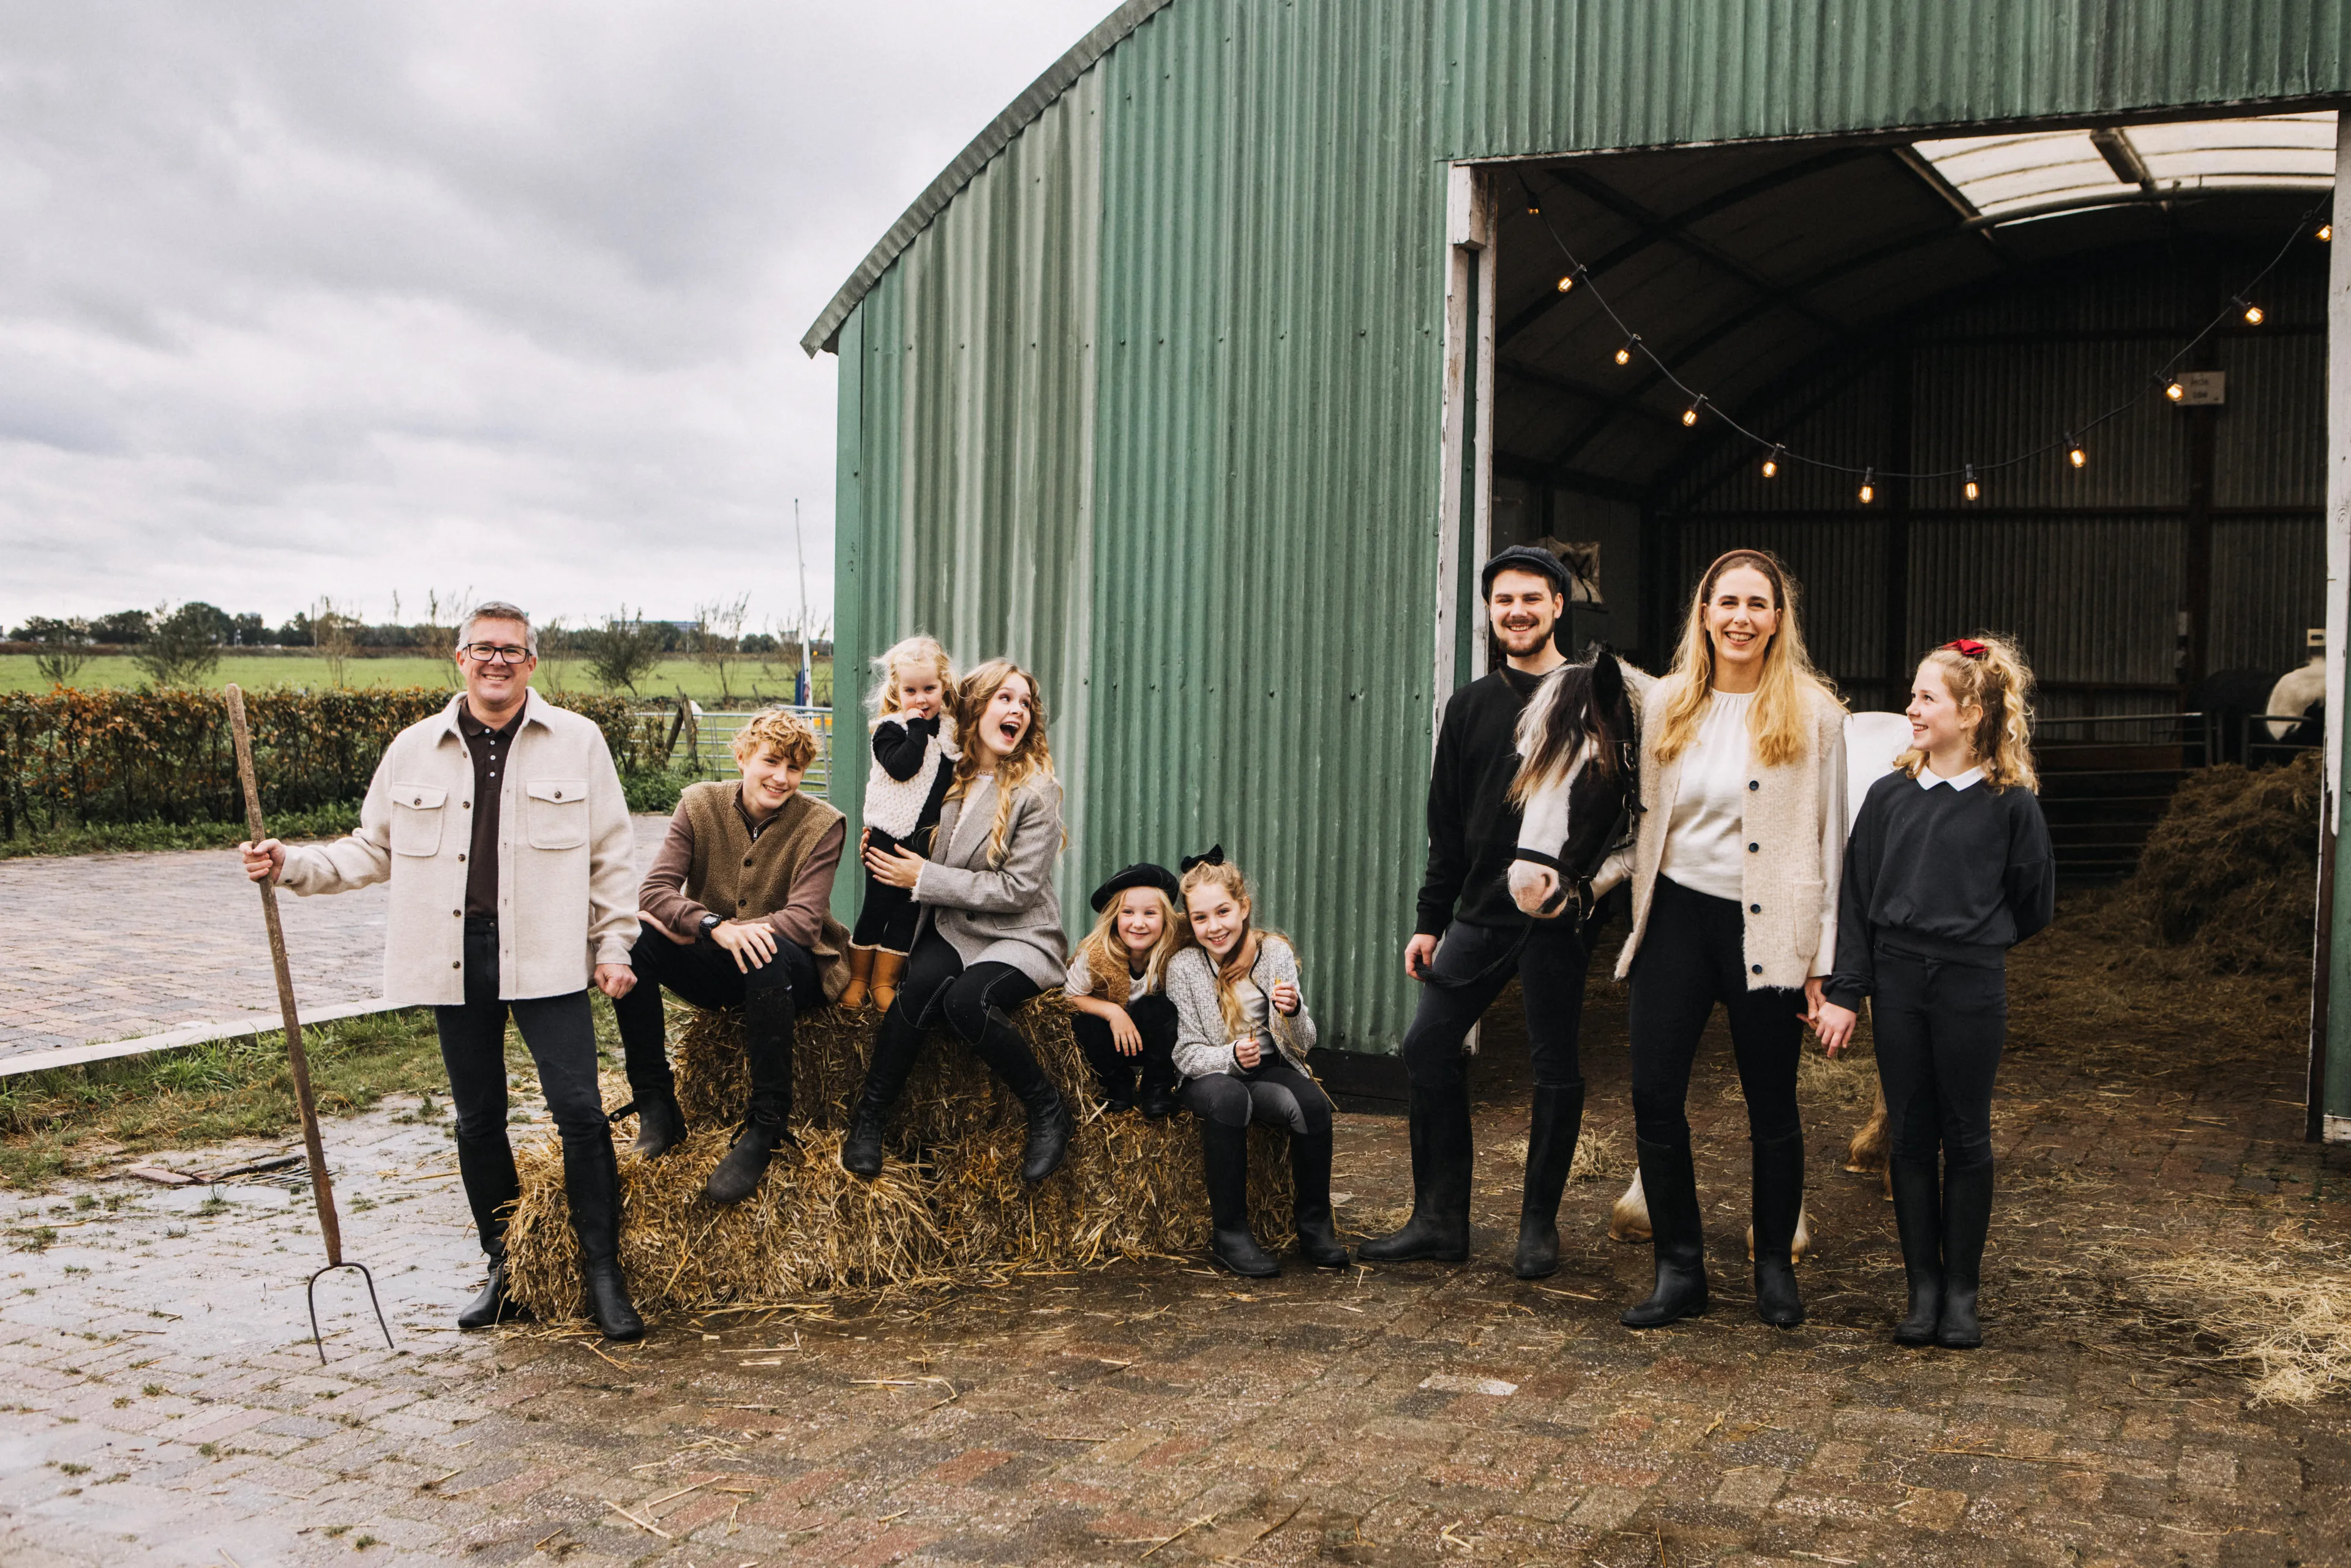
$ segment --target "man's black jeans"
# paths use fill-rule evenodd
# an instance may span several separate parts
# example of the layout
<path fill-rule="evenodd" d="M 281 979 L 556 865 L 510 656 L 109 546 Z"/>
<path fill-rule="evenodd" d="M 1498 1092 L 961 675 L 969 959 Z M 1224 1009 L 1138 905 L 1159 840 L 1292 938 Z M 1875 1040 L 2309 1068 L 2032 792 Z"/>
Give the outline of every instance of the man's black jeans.
<path fill-rule="evenodd" d="M 612 1005 L 624 1047 L 628 1078 L 635 1093 L 674 1092 L 674 1075 L 666 1059 L 662 994 L 664 987 L 695 1007 L 709 1009 L 745 1008 L 745 1044 L 754 1107 L 769 1106 L 776 1121 L 789 1108 L 792 1086 L 793 1022 L 798 1014 L 820 1006 L 824 999 L 818 964 L 808 949 L 779 936 L 772 958 L 744 972 L 732 954 L 713 941 L 679 944 L 660 931 L 646 925 L 631 953 L 637 986 Z M 749 1027 L 755 1012 L 762 1027 Z"/>
<path fill-rule="evenodd" d="M 494 919 L 467 919 L 464 942 L 464 1004 L 434 1007 L 435 1025 L 454 1100 L 459 1171 L 485 1252 L 501 1255 L 506 1218 L 521 1192 L 507 1134 L 508 1096 L 505 1046 L 507 1022 L 510 1014 L 536 1064 L 543 1094 L 562 1142 L 568 1179 L 588 1161 L 610 1157 L 610 1135 L 599 1091 L 594 1034 L 586 989 L 551 997 L 501 1001 L 497 925 Z"/>

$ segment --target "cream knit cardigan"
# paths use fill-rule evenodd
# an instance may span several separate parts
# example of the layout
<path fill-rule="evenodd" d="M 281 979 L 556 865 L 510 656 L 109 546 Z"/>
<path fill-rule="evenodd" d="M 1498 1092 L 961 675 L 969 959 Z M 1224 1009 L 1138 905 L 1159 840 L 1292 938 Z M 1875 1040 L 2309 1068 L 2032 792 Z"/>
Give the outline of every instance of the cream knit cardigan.
<path fill-rule="evenodd" d="M 1844 769 L 1843 710 L 1833 699 L 1814 696 L 1809 743 L 1798 758 L 1775 768 L 1750 761 L 1744 823 L 1747 853 L 1743 880 L 1744 950 L 1749 988 L 1797 988 L 1830 965 L 1835 951 L 1836 905 L 1845 826 L 1841 797 Z M 1629 867 L 1634 900 L 1632 929 L 1616 965 L 1615 977 L 1625 978 L 1643 941 L 1676 801 L 1682 759 L 1661 763 L 1656 753 L 1674 682 L 1659 679 L 1642 700 L 1640 748 L 1642 814 Z"/>

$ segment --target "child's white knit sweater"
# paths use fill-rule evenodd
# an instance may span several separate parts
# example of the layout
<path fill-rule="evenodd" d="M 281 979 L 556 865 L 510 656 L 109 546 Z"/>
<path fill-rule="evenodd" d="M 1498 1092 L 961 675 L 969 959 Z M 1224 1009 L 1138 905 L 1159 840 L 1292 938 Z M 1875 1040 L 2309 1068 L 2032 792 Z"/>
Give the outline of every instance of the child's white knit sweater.
<path fill-rule="evenodd" d="M 863 804 L 863 822 L 898 840 L 905 839 L 916 831 L 942 769 L 958 758 L 954 716 L 943 711 L 937 716 L 935 733 L 922 734 L 931 727 L 897 711 L 877 716 L 872 723 L 870 747 L 872 756 Z M 917 756 L 912 743 L 920 733 L 924 742 Z"/>

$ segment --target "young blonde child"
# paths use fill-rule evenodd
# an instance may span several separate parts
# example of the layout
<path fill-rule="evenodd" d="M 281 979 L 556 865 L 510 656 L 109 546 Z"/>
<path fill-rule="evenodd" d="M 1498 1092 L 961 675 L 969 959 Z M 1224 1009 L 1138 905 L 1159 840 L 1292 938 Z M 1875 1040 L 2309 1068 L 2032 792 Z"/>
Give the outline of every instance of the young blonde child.
<path fill-rule="evenodd" d="M 1162 1119 L 1176 1108 L 1172 1055 L 1177 1027 L 1176 1013 L 1164 988 L 1165 965 L 1182 945 L 1181 924 L 1174 907 L 1180 887 L 1175 875 L 1156 863 L 1141 862 L 1123 870 L 1094 891 L 1090 901 L 1099 918 L 1070 961 L 1063 991 L 1078 1013 L 1072 1026 L 1110 1110 L 1120 1113 L 1139 1106 L 1146 1118 Z M 1141 1086 L 1135 1086 L 1139 1057 Z"/>
<path fill-rule="evenodd" d="M 1848 1040 L 1862 998 L 1873 996 L 1876 1055 L 1892 1129 L 1890 1177 L 1908 1291 L 1908 1312 L 1893 1334 L 1898 1343 L 1966 1349 L 1980 1344 L 1978 1290 L 1994 1183 L 1989 1108 L 2006 1029 L 2005 951 L 2049 925 L 2054 912 L 2053 861 L 2029 746 L 2032 675 L 2015 643 L 1989 632 L 1947 643 L 1926 655 L 1916 674 L 1908 711 L 1913 745 L 1865 795 L 1844 857 L 1835 967 L 1827 983 L 1821 1033 L 1832 1054 Z"/>
<path fill-rule="evenodd" d="M 1304 1068 L 1317 1034 L 1300 991 L 1298 955 L 1285 936 L 1252 925 L 1253 901 L 1240 869 L 1226 862 L 1220 846 L 1186 860 L 1180 885 L 1186 919 L 1186 946 L 1168 963 L 1166 988 L 1179 1016 L 1175 1063 L 1186 1080 L 1180 1097 L 1202 1124 L 1204 1164 L 1212 1217 L 1212 1259 L 1236 1274 L 1263 1278 L 1280 1273 L 1279 1263 L 1259 1246 L 1249 1229 L 1246 1197 L 1248 1131 L 1252 1120 L 1279 1125 L 1288 1133 L 1294 1186 L 1294 1217 L 1301 1252 L 1316 1267 L 1345 1268 L 1350 1256 L 1334 1233 L 1329 1189 L 1333 1149 L 1332 1103 Z"/>
<path fill-rule="evenodd" d="M 864 846 L 888 852 L 902 847 L 918 855 L 925 852 L 929 834 L 939 820 L 958 753 L 952 698 L 956 678 L 949 657 L 936 639 L 918 633 L 894 644 L 873 662 L 880 679 L 870 699 L 876 712 L 870 727 L 872 760 L 864 798 Z M 864 877 L 862 901 L 850 951 L 850 984 L 841 1001 L 852 1009 L 868 1001 L 885 1011 L 893 998 L 916 932 L 920 912 L 910 891 L 878 880 L 869 871 Z"/>

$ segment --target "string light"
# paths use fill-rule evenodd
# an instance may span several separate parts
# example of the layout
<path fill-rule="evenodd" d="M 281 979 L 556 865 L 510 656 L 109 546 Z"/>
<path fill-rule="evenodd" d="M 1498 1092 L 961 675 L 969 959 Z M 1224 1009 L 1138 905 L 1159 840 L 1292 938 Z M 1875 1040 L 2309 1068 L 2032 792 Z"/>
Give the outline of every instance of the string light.
<path fill-rule="evenodd" d="M 2323 243 L 2331 242 L 2332 235 L 2331 223 L 2321 225 L 2315 232 L 2315 238 Z"/>
<path fill-rule="evenodd" d="M 2183 382 L 2174 379 L 2165 386 L 2165 396 L 2175 403 L 2183 400 L 2186 394 L 2186 389 Z"/>
<path fill-rule="evenodd" d="M 1980 487 L 1975 475 L 1974 465 L 1969 463 L 1965 467 L 1964 497 L 1967 500 L 1972 502 L 1980 498 Z"/>
<path fill-rule="evenodd" d="M 1779 459 L 1783 448 L 1775 444 L 1763 460 L 1761 470 L 1762 477 L 1769 479 L 1775 477 L 1778 474 L 1780 465 Z"/>
<path fill-rule="evenodd" d="M 1858 497 L 1861 503 L 1865 506 L 1873 503 L 1875 498 L 1875 467 L 1865 467 L 1863 480 L 1858 491 Z"/>
<path fill-rule="evenodd" d="M 2066 440 L 2067 458 L 2073 467 L 2079 470 L 2086 465 L 2086 451 L 2076 438 L 2069 435 Z"/>
<path fill-rule="evenodd" d="M 1633 358 L 1635 350 L 1641 340 L 1636 333 L 1614 352 L 1614 362 L 1620 367 L 1629 365 Z"/>
<path fill-rule="evenodd" d="M 1686 409 L 1681 417 L 1681 422 L 1685 427 L 1694 427 L 1698 422 L 1700 413 L 1708 400 L 1701 394 Z"/>
<path fill-rule="evenodd" d="M 2249 302 L 2241 298 L 2238 298 L 2233 301 L 2241 310 L 2243 319 L 2248 325 L 2258 326 L 2264 320 L 2265 313 L 2258 304 Z"/>

